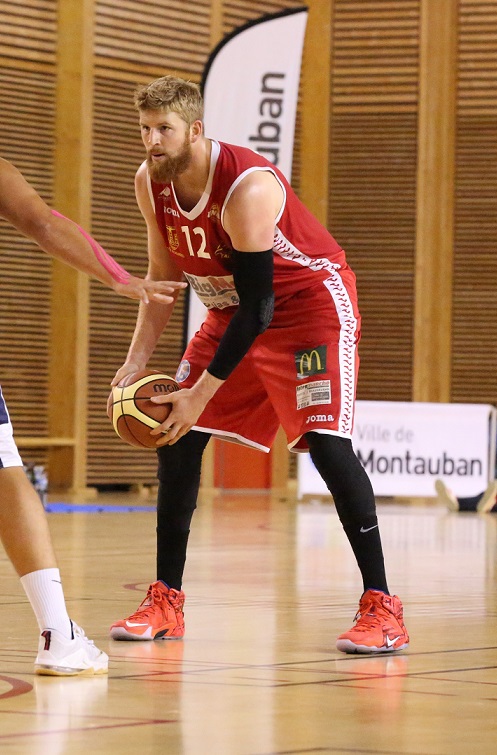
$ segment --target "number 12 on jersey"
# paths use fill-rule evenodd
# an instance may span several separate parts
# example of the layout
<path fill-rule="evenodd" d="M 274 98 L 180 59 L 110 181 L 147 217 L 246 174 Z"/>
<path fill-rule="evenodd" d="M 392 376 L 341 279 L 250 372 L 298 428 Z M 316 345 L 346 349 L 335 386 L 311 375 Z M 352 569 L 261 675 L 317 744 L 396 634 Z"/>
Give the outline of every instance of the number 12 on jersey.
<path fill-rule="evenodd" d="M 196 227 L 192 230 L 195 235 L 200 236 L 200 245 L 196 252 L 193 247 L 191 234 L 189 226 L 183 225 L 181 229 L 185 235 L 190 255 L 191 256 L 196 256 L 200 258 L 204 258 L 211 259 L 210 253 L 206 249 L 206 238 L 204 229 L 201 227 Z"/>

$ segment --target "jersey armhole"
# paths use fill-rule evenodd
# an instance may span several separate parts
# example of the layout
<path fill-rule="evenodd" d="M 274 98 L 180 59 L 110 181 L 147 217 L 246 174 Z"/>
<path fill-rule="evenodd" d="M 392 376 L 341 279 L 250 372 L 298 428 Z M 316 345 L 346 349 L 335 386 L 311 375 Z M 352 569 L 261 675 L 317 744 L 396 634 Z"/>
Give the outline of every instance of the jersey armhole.
<path fill-rule="evenodd" d="M 283 197 L 280 209 L 275 219 L 275 226 L 278 223 L 284 211 L 286 203 L 286 188 L 276 174 L 274 170 L 269 167 L 255 166 L 247 169 L 237 177 L 230 187 L 224 200 L 220 215 L 220 220 L 222 228 L 226 231 L 223 220 L 224 218 L 224 213 L 228 202 L 233 192 L 243 179 L 249 174 L 256 171 L 270 171 L 276 179 L 283 191 Z"/>

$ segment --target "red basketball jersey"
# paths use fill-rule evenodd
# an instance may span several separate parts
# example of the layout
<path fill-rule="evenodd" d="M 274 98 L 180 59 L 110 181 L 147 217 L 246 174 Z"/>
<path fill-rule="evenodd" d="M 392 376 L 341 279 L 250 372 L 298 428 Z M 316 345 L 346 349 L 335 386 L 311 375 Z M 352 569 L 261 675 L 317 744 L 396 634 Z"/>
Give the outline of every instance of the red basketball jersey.
<path fill-rule="evenodd" d="M 232 193 L 243 178 L 252 171 L 263 170 L 272 172 L 283 189 L 284 198 L 276 223 L 274 242 L 274 286 L 276 311 L 284 307 L 286 302 L 301 291 L 328 278 L 339 270 L 347 269 L 349 284 L 354 277 L 346 263 L 344 252 L 335 240 L 298 198 L 281 171 L 266 159 L 248 148 L 212 141 L 210 172 L 205 190 L 197 205 L 190 211 L 183 210 L 176 197 L 173 184 L 159 184 L 149 180 L 149 193 L 156 215 L 158 224 L 170 254 L 201 300 L 209 309 L 226 310 L 225 314 L 229 314 L 229 309 L 239 304 L 231 273 L 233 245 L 223 226 L 224 211 Z"/>

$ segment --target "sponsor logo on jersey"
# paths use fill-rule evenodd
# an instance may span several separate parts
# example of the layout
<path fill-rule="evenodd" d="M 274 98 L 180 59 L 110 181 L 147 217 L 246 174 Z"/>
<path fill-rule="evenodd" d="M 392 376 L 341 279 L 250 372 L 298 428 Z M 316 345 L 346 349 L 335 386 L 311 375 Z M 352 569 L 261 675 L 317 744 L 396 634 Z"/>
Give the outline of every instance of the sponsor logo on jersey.
<path fill-rule="evenodd" d="M 219 244 L 216 249 L 214 253 L 215 256 L 222 259 L 230 259 L 232 250 L 228 249 L 227 249 L 220 244 Z"/>
<path fill-rule="evenodd" d="M 179 247 L 179 240 L 177 232 L 174 226 L 166 226 L 168 242 L 168 245 L 171 251 L 172 252 L 181 256 L 183 256 L 183 254 L 177 251 Z"/>
<path fill-rule="evenodd" d="M 171 192 L 171 190 L 169 186 L 167 186 L 160 192 L 159 196 L 167 197 L 170 196 Z"/>
<path fill-rule="evenodd" d="M 178 367 L 175 378 L 176 382 L 180 383 L 185 381 L 188 377 L 190 373 L 190 364 L 188 360 L 185 359 L 181 361 Z"/>
<path fill-rule="evenodd" d="M 166 214 L 170 214 L 174 216 L 179 218 L 180 216 L 179 212 L 175 209 L 171 207 L 164 207 L 164 213 Z"/>
<path fill-rule="evenodd" d="M 228 275 L 224 276 L 208 276 L 206 277 L 198 276 L 185 272 L 184 274 L 194 291 L 205 306 L 209 308 L 223 309 L 227 307 L 235 306 L 239 304 L 239 299 L 234 285 L 233 276 Z"/>
<path fill-rule="evenodd" d="M 218 204 L 217 203 L 213 203 L 209 209 L 207 217 L 210 218 L 215 218 L 219 220 L 220 218 L 220 209 Z"/>
<path fill-rule="evenodd" d="M 318 346 L 311 349 L 295 352 L 295 361 L 297 373 L 297 377 L 299 380 L 318 374 L 326 372 L 326 364 L 327 348 L 324 344 L 323 346 Z"/>
<path fill-rule="evenodd" d="M 327 404 L 331 404 L 331 385 L 330 380 L 318 380 L 320 381 L 310 382 L 296 387 L 296 396 L 297 410 L 305 409 L 310 406 Z"/>

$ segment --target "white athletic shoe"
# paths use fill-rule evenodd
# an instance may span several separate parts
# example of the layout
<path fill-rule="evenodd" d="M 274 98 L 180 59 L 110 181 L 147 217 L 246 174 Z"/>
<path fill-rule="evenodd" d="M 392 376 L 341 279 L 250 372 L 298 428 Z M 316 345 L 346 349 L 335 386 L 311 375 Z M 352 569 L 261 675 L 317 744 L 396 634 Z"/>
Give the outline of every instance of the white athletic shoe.
<path fill-rule="evenodd" d="M 35 673 L 43 675 L 66 676 L 104 674 L 108 672 L 108 655 L 97 648 L 92 641 L 87 638 L 82 628 L 71 620 L 73 639 L 68 639 L 57 630 L 47 629 L 40 634 L 38 653 L 35 663 Z"/>

